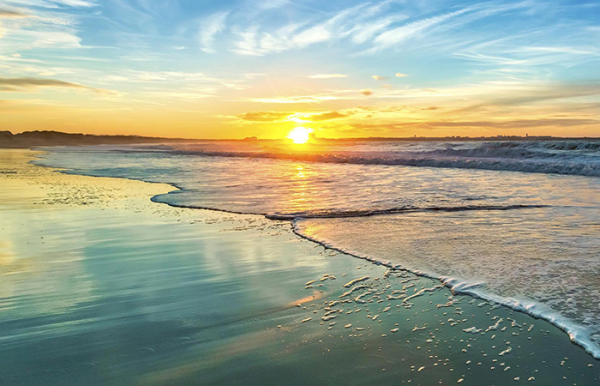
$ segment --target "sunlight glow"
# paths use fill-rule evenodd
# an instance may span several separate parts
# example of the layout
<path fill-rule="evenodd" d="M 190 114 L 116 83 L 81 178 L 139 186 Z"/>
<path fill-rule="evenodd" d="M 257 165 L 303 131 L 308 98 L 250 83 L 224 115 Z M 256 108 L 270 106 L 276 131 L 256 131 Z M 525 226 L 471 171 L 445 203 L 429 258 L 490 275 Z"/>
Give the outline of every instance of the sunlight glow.
<path fill-rule="evenodd" d="M 303 144 L 307 142 L 310 138 L 310 134 L 313 130 L 309 128 L 303 127 L 297 127 L 295 128 L 289 132 L 287 138 L 292 140 L 295 144 Z"/>

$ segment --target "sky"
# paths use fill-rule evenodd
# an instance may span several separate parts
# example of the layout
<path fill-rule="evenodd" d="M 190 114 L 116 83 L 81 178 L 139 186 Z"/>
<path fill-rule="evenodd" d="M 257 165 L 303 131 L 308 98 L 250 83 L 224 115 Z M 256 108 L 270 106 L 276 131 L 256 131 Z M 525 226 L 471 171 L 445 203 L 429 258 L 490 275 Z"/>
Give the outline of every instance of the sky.
<path fill-rule="evenodd" d="M 282 138 L 298 125 L 312 129 L 318 137 L 494 136 L 510 135 L 600 136 L 600 0 L 459 1 L 424 0 L 396 1 L 311 0 L 305 1 L 283 0 L 0 0 L 0 131 L 52 130 L 98 134 L 119 134 L 195 138 Z"/>

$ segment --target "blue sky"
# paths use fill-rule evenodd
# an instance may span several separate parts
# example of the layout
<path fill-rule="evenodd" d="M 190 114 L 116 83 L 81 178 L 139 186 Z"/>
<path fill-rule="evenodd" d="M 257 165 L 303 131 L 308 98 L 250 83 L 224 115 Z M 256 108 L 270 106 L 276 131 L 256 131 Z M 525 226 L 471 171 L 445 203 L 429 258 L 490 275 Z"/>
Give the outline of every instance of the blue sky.
<path fill-rule="evenodd" d="M 275 0 L 250 1 L 52 0 L 3 0 L 0 9 L 0 125 L 12 131 L 43 129 L 99 133 L 115 133 L 199 137 L 281 136 L 298 124 L 309 126 L 324 136 L 486 135 L 509 134 L 600 135 L 600 1 L 488 1 L 484 2 L 412 1 L 297 1 Z"/>

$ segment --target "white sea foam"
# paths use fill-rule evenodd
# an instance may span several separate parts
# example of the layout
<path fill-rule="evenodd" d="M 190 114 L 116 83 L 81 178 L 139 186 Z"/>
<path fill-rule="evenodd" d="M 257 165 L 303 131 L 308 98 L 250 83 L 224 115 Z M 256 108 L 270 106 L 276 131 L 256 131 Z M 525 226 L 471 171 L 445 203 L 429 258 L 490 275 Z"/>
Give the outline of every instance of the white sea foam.
<path fill-rule="evenodd" d="M 458 278 L 439 275 L 435 273 L 407 267 L 391 261 L 357 253 L 327 241 L 312 237 L 303 232 L 299 224 L 305 219 L 295 219 L 293 223 L 293 231 L 299 236 L 330 249 L 378 264 L 383 265 L 395 270 L 402 270 L 414 273 L 416 275 L 438 280 L 455 294 L 467 295 L 501 305 L 530 315 L 536 318 L 546 320 L 566 332 L 574 343 L 579 345 L 595 358 L 600 360 L 600 345 L 590 340 L 590 330 L 574 322 L 568 318 L 553 310 L 547 305 L 524 298 L 510 298 L 501 296 L 482 289 L 482 283 L 466 281 Z M 497 327 L 502 320 L 498 320 L 493 327 Z"/>
<path fill-rule="evenodd" d="M 324 146 L 313 151 L 293 152 L 271 147 L 258 150 L 246 151 L 242 148 L 221 147 L 217 149 L 203 145 L 187 145 L 178 147 L 177 151 L 183 154 L 203 156 L 286 159 L 313 162 L 376 165 L 398 165 L 424 167 L 458 168 L 562 174 L 589 176 L 600 176 L 600 141 L 585 140 L 573 141 L 514 141 L 427 143 L 414 146 L 415 142 L 383 142 L 383 146 L 376 142 L 366 143 L 362 142 L 340 149 L 334 146 Z"/>

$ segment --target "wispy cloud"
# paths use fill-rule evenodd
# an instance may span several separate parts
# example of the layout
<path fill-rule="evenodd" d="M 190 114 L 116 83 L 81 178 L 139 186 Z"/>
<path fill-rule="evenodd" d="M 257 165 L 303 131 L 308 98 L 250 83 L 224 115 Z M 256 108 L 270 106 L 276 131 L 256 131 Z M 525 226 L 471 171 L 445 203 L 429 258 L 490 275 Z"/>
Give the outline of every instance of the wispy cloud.
<path fill-rule="evenodd" d="M 397 28 L 390 29 L 375 37 L 374 42 L 375 47 L 367 51 L 369 53 L 373 53 L 390 47 L 398 44 L 419 33 L 422 33 L 428 29 L 440 24 L 454 17 L 464 14 L 470 10 L 469 8 L 460 10 L 429 18 L 420 20 L 406 24 Z"/>
<path fill-rule="evenodd" d="M 200 22 L 198 37 L 201 46 L 201 50 L 207 53 L 215 53 L 214 44 L 215 39 L 216 35 L 224 31 L 226 26 L 225 22 L 230 12 L 219 12 L 214 14 Z"/>
<path fill-rule="evenodd" d="M 388 26 L 405 19 L 406 15 L 391 15 L 383 16 L 382 13 L 389 2 L 385 2 L 375 5 L 368 3 L 360 4 L 337 12 L 324 19 L 318 20 L 311 19 L 301 22 L 297 22 L 272 29 L 264 29 L 262 25 L 255 24 L 237 33 L 241 39 L 234 43 L 235 47 L 232 51 L 244 55 L 261 56 L 273 53 L 277 53 L 293 49 L 302 49 L 315 44 L 349 37 L 357 44 L 363 43 Z"/>
<path fill-rule="evenodd" d="M 295 114 L 290 112 L 284 112 L 262 111 L 260 112 L 250 112 L 238 115 L 239 118 L 246 121 L 257 122 L 279 122 L 284 120 L 291 115 Z"/>
<path fill-rule="evenodd" d="M 308 76 L 308 78 L 315 79 L 322 79 L 341 78 L 345 78 L 348 76 L 344 74 L 315 74 L 317 75 L 312 75 Z"/>
<path fill-rule="evenodd" d="M 375 36 L 380 33 L 386 30 L 387 28 L 396 23 L 404 20 L 408 18 L 408 16 L 403 14 L 398 14 L 384 17 L 372 21 L 360 24 L 355 27 L 352 39 L 353 43 L 362 44 L 370 40 Z"/>
<path fill-rule="evenodd" d="M 25 6 L 47 8 L 60 8 L 61 6 L 76 7 L 84 7 L 82 8 L 96 7 L 97 5 L 95 1 L 77 0 L 6 0 L 7 3 L 21 6 Z"/>
<path fill-rule="evenodd" d="M 586 125 L 600 125 L 600 120 L 598 119 L 561 118 L 544 118 L 540 119 L 499 120 L 477 121 L 431 121 L 425 122 L 421 125 L 433 128 L 452 128 L 456 127 L 467 128 L 477 128 L 488 129 L 492 128 L 509 129 L 559 126 L 560 127 L 566 127 Z"/>
<path fill-rule="evenodd" d="M 105 78 L 109 80 L 125 82 L 141 82 L 145 83 L 166 82 L 172 82 L 181 81 L 190 82 L 210 80 L 211 78 L 206 75 L 206 74 L 198 72 L 163 71 L 150 71 L 128 70 L 120 72 L 118 75 L 110 75 Z"/>
<path fill-rule="evenodd" d="M 86 86 L 76 83 L 53 79 L 31 78 L 8 78 L 0 77 L 0 91 L 5 92 L 30 92 L 42 88 L 55 88 L 74 89 L 91 91 L 92 92 L 103 95 L 119 95 L 114 91 L 96 88 Z"/>
<path fill-rule="evenodd" d="M 157 98 L 179 99 L 184 100 L 196 100 L 214 97 L 214 93 L 208 92 L 209 93 L 193 91 L 186 92 L 182 90 L 183 91 L 152 91 L 146 92 L 142 95 Z M 207 91 L 212 91 L 211 89 Z"/>
<path fill-rule="evenodd" d="M 289 121 L 300 122 L 320 122 L 334 120 L 348 117 L 349 114 L 336 111 L 309 113 L 287 112 L 263 111 L 257 112 L 250 112 L 238 115 L 237 117 L 245 121 L 258 122 L 268 122 L 272 123 Z"/>
<path fill-rule="evenodd" d="M 0 8 L 0 18 L 23 18 L 28 17 L 30 16 L 26 13 L 19 10 L 4 9 Z"/>
<path fill-rule="evenodd" d="M 9 0 L 8 3 L 29 7 L 27 8 L 0 8 L 0 17 L 3 21 L 0 30 L 3 41 L 0 52 L 5 53 L 25 49 L 45 48 L 49 47 L 56 48 L 81 48 L 81 38 L 77 37 L 76 18 L 63 10 L 63 8 L 72 6 L 77 7 L 85 6 L 76 0 L 71 2 L 65 1 L 59 2 L 55 1 L 21 0 L 17 1 Z M 44 8 L 57 8 L 51 10 Z"/>
<path fill-rule="evenodd" d="M 333 112 L 330 112 L 315 114 L 310 115 L 307 117 L 310 121 L 319 122 L 332 120 L 345 118 L 349 115 L 347 114 L 343 114 L 339 112 L 335 111 L 331 111 Z"/>
<path fill-rule="evenodd" d="M 254 98 L 250 99 L 251 102 L 262 103 L 285 104 L 305 104 L 320 103 L 326 101 L 331 101 L 341 99 L 337 97 L 332 95 L 318 95 L 312 96 L 296 96 L 273 98 Z"/>

